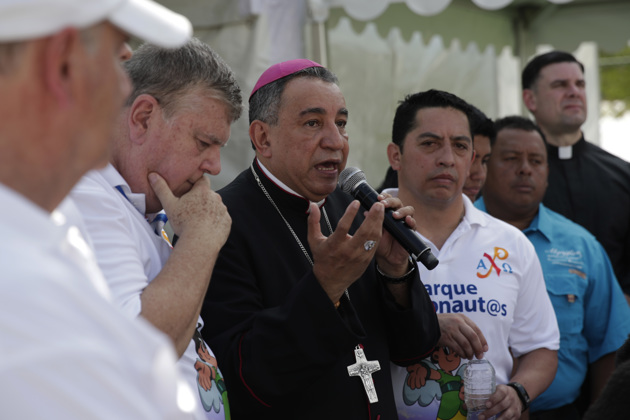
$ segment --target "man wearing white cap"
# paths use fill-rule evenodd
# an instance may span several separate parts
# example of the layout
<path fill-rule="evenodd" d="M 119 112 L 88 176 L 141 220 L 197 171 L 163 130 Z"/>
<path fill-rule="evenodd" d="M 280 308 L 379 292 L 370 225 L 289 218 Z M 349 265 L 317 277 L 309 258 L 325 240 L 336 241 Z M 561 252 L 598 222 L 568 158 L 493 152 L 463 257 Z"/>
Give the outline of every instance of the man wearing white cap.
<path fill-rule="evenodd" d="M 140 419 L 189 418 L 194 407 L 192 395 L 178 385 L 172 348 L 166 338 L 147 323 L 124 315 L 109 302 L 110 293 L 89 247 L 79 232 L 80 219 L 72 203 L 63 198 L 86 171 L 105 164 L 114 121 L 130 88 L 128 79 L 119 65 L 119 55 L 129 34 L 163 46 L 174 47 L 183 44 L 191 34 L 190 22 L 150 1 L 96 0 L 0 0 L 0 181 L 0 229 L 3 233 L 0 251 L 3 272 L 0 284 L 0 417 L 15 419 L 55 418 L 72 419 Z"/>
<path fill-rule="evenodd" d="M 385 206 L 396 209 L 394 216 L 415 226 L 411 207 L 401 207 L 399 199 L 388 199 L 374 204 L 364 217 L 358 202 L 339 188 L 336 181 L 346 164 L 349 149 L 346 125 L 349 114 L 335 76 L 316 62 L 300 59 L 272 65 L 259 79 L 250 98 L 250 138 L 256 150 L 256 159 L 231 183 L 219 192 L 233 220 L 230 236 L 219 254 L 201 315 L 209 321 L 204 332 L 225 375 L 234 419 L 397 419 L 390 373 L 390 361 L 403 365 L 411 364 L 432 349 L 440 335 L 434 310 L 407 252 L 383 229 Z"/>

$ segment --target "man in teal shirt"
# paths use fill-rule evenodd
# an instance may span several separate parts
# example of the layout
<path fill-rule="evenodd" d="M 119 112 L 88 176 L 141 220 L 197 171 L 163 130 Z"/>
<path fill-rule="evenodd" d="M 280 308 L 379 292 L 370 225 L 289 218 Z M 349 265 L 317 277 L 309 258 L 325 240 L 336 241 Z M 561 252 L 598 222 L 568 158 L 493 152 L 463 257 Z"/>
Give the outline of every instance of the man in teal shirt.
<path fill-rule="evenodd" d="M 533 122 L 521 117 L 508 117 L 495 122 L 497 135 L 488 164 L 488 172 L 482 198 L 475 203 L 478 208 L 522 230 L 534 246 L 542 266 L 547 290 L 557 317 L 561 338 L 556 377 L 548 389 L 532 402 L 530 419 L 535 420 L 579 419 L 579 414 L 574 404 L 590 367 L 591 402 L 596 399 L 613 371 L 615 352 L 630 334 L 630 311 L 614 274 L 609 258 L 600 243 L 585 229 L 541 204 L 547 185 L 548 168 L 546 146 L 543 134 Z"/>

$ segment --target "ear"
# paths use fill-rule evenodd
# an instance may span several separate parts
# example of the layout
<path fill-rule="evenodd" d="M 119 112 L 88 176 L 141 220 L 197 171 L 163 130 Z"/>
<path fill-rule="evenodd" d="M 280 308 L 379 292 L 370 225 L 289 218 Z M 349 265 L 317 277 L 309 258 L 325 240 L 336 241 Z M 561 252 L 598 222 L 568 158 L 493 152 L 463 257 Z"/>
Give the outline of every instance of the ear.
<path fill-rule="evenodd" d="M 401 154 L 400 147 L 396 144 L 392 142 L 388 144 L 387 149 L 387 153 L 390 165 L 394 170 L 398 171 L 400 168 Z"/>
<path fill-rule="evenodd" d="M 130 45 L 127 42 L 123 43 L 123 44 L 119 53 L 119 58 L 121 62 L 127 61 L 128 60 L 132 57 L 133 53 L 133 52 Z"/>
<path fill-rule="evenodd" d="M 536 98 L 534 93 L 532 89 L 524 89 L 522 92 L 523 101 L 526 107 L 529 111 L 533 113 L 536 109 Z"/>
<path fill-rule="evenodd" d="M 78 30 L 72 28 L 67 28 L 42 40 L 43 44 L 43 61 L 42 70 L 46 87 L 59 107 L 64 108 L 70 105 L 74 99 L 75 89 L 74 83 L 79 82 L 75 79 L 80 75 L 80 71 L 75 72 L 74 65 L 80 65 L 76 60 L 77 48 L 80 42 Z"/>
<path fill-rule="evenodd" d="M 249 133 L 250 139 L 254 145 L 256 149 L 257 153 L 266 158 L 271 158 L 272 155 L 271 144 L 269 141 L 269 125 L 266 123 L 259 120 L 254 120 L 250 125 L 249 129 Z"/>
<path fill-rule="evenodd" d="M 476 155 L 476 151 L 473 149 L 472 156 L 472 158 L 469 162 L 468 169 L 466 173 L 466 179 L 470 176 L 470 172 L 472 168 L 472 166 L 475 160 Z"/>
<path fill-rule="evenodd" d="M 146 135 L 150 128 L 151 124 L 155 124 L 161 116 L 162 110 L 158 102 L 153 96 L 146 94 L 142 94 L 137 97 L 130 106 L 127 123 L 128 123 L 130 140 L 134 143 L 139 145 L 143 144 L 147 137 Z"/>

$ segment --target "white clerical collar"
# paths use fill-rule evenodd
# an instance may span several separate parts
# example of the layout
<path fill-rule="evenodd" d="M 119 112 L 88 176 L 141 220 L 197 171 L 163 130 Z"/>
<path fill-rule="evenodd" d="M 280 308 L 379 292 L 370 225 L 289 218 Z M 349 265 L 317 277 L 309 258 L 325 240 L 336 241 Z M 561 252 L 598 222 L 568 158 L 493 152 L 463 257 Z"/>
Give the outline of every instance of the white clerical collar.
<path fill-rule="evenodd" d="M 572 157 L 572 152 L 573 146 L 571 145 L 569 146 L 559 146 L 558 149 L 558 155 L 559 159 L 564 160 L 573 158 Z"/>
<path fill-rule="evenodd" d="M 298 193 L 293 190 L 281 181 L 276 177 L 263 165 L 261 161 L 257 159 L 257 162 L 260 167 L 268 178 L 269 178 L 282 189 L 287 192 L 291 194 L 302 198 L 307 200 L 305 197 Z M 325 198 L 318 202 L 312 202 L 318 205 L 317 206 L 321 208 L 325 202 Z"/>

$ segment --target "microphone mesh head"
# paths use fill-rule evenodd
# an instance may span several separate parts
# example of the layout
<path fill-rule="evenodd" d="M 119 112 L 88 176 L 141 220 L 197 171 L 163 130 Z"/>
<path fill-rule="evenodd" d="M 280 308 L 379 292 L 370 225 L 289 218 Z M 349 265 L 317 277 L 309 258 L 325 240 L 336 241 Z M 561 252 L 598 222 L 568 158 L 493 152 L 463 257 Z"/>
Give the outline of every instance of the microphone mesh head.
<path fill-rule="evenodd" d="M 360 169 L 352 167 L 346 167 L 341 173 L 339 179 L 339 184 L 342 190 L 347 193 L 351 194 L 357 184 L 361 182 L 366 180 L 365 174 Z"/>

